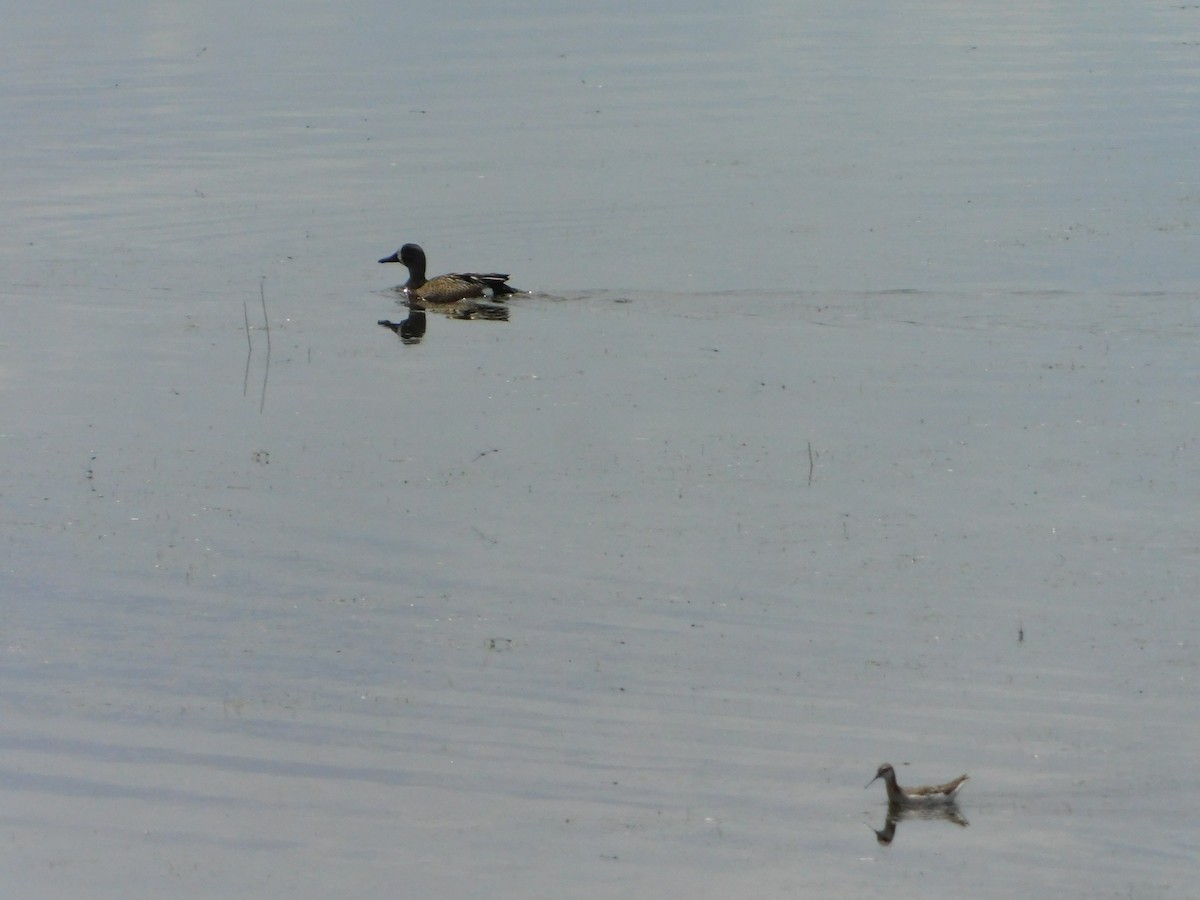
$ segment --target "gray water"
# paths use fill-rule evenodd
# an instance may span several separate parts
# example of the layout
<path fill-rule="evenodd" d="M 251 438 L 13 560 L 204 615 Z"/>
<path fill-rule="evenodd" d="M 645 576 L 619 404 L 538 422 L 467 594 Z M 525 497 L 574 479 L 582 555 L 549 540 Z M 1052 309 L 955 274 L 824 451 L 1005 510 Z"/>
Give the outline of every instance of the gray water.
<path fill-rule="evenodd" d="M 1197 871 L 1198 535 L 1196 266 L 1199 10 L 1175 4 L 761 4 L 740 12 L 671 3 L 588 12 L 573 5 L 441 3 L 403 9 L 365 3 L 5 9 L 0 177 L 2 348 L 0 643 L 0 884 L 6 897 L 1191 896 Z M 432 271 L 507 271 L 522 290 L 503 321 L 428 315 L 422 340 L 404 343 L 375 323 L 409 316 L 391 290 L 402 270 L 374 263 L 406 240 L 424 244 Z M 901 821 L 885 846 L 883 788 L 863 786 L 885 759 L 911 784 L 968 774 L 959 818 Z"/>

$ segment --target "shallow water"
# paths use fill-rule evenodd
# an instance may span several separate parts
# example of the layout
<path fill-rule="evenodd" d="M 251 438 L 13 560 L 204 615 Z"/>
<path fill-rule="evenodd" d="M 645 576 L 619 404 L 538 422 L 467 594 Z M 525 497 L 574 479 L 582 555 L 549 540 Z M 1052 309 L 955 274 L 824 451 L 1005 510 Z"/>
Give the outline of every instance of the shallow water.
<path fill-rule="evenodd" d="M 2 719 L 6 896 L 395 896 L 395 889 L 442 896 L 1017 895 L 1188 896 L 1196 867 L 1195 790 L 1186 779 L 1197 741 L 1195 347 L 1193 228 L 1197 11 L 1178 7 L 1018 8 L 759 6 L 741 14 L 683 6 L 591 13 L 547 5 L 418 7 L 401 17 L 375 4 L 244 9 L 217 3 L 93 17 L 14 10 L 6 33 L 3 159 L 4 462 Z M 532 295 L 513 301 L 508 322 L 428 316 L 422 341 L 404 344 L 374 322 L 405 317 L 377 260 L 407 239 L 424 243 L 434 269 L 505 270 Z M 884 791 L 861 788 L 885 759 L 911 784 L 971 773 L 959 807 L 968 824 L 905 820 L 883 847 Z"/>

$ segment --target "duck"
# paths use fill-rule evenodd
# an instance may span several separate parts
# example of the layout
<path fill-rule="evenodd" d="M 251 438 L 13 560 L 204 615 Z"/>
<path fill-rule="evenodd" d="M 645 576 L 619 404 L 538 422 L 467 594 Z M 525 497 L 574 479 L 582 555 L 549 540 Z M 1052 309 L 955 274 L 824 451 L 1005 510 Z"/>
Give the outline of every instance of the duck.
<path fill-rule="evenodd" d="M 493 273 L 455 273 L 440 275 L 430 279 L 426 278 L 426 255 L 418 244 L 409 243 L 404 245 L 392 255 L 379 260 L 380 263 L 402 263 L 408 270 L 410 279 L 400 288 L 412 301 L 436 303 L 452 303 L 466 298 L 483 297 L 490 291 L 494 299 L 519 292 L 507 283 L 509 274 Z"/>
<path fill-rule="evenodd" d="M 897 783 L 895 771 L 891 764 L 885 763 L 879 767 L 875 777 L 865 786 L 868 787 L 881 777 L 885 782 L 889 804 L 901 808 L 907 809 L 952 804 L 956 803 L 956 793 L 968 779 L 968 775 L 964 774 L 944 784 L 933 786 L 924 786 L 912 788 L 903 788 Z"/>

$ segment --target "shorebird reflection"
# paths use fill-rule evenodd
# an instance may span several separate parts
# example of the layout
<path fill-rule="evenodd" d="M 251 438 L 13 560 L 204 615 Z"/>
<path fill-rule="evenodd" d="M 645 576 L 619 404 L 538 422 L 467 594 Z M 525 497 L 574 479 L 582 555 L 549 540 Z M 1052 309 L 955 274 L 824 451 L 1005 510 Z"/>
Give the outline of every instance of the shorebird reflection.
<path fill-rule="evenodd" d="M 898 824 L 902 821 L 918 819 L 923 820 L 942 820 L 965 828 L 969 823 L 958 810 L 957 805 L 951 802 L 938 807 L 920 808 L 908 808 L 890 803 L 884 827 L 882 830 L 872 828 L 880 845 L 888 846 L 894 838 Z"/>

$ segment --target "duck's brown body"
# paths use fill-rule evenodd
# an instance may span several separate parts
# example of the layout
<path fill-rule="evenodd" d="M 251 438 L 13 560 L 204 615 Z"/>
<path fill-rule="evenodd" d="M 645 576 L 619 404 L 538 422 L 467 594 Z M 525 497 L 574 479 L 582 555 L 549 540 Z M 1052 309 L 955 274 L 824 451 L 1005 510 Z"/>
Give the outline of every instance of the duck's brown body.
<path fill-rule="evenodd" d="M 904 808 L 956 803 L 956 793 L 969 776 L 965 774 L 944 784 L 933 786 L 924 786 L 912 788 L 902 788 L 897 782 L 894 768 L 886 763 L 880 766 L 875 777 L 868 783 L 868 787 L 880 778 L 884 780 L 890 804 Z"/>
<path fill-rule="evenodd" d="M 482 297 L 489 293 L 497 298 L 518 292 L 507 284 L 509 274 L 493 273 L 452 273 L 425 279 L 426 257 L 421 247 L 415 244 L 405 244 L 393 255 L 379 260 L 380 263 L 401 263 L 409 270 L 409 280 L 401 287 L 409 299 L 422 303 L 450 303 L 469 298 Z"/>

